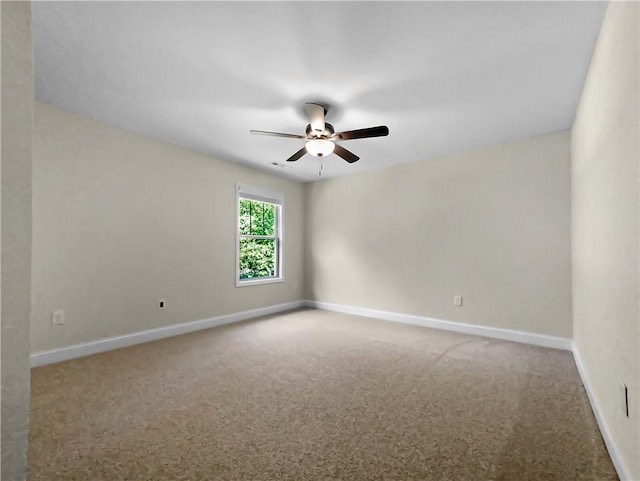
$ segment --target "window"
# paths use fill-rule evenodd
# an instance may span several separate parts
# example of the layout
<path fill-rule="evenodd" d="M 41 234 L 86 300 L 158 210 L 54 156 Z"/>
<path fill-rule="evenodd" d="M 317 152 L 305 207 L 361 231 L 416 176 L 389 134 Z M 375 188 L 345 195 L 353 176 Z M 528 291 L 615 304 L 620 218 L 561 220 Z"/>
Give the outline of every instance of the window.
<path fill-rule="evenodd" d="M 274 192 L 261 188 L 238 183 L 237 188 L 237 250 L 236 273 L 236 286 L 242 286 L 283 281 L 282 270 L 282 211 L 284 196 L 280 193 Z"/>

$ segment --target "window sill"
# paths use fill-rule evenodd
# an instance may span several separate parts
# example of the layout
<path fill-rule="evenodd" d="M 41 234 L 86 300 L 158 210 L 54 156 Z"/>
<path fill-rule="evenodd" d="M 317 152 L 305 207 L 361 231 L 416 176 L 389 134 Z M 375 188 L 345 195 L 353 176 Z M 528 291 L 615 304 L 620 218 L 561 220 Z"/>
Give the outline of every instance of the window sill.
<path fill-rule="evenodd" d="M 281 277 L 277 278 L 270 278 L 256 279 L 240 280 L 236 280 L 236 287 L 241 287 L 257 285 L 264 284 L 279 283 L 284 282 L 284 279 Z"/>

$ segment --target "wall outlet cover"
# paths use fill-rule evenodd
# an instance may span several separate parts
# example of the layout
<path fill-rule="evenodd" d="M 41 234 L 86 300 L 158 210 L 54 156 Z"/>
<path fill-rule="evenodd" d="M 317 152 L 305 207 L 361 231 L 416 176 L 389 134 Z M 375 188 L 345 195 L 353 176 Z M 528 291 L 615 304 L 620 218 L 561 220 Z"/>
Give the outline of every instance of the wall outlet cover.
<path fill-rule="evenodd" d="M 63 325 L 65 322 L 65 311 L 63 310 L 54 310 L 52 313 L 51 317 L 51 321 L 52 325 Z"/>

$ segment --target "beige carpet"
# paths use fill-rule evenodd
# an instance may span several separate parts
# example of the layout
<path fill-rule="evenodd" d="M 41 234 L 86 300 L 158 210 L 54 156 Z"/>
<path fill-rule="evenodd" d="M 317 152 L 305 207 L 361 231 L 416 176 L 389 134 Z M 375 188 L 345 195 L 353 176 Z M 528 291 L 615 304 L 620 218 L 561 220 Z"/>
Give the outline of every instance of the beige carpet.
<path fill-rule="evenodd" d="M 106 480 L 388 480 L 617 480 L 570 353 L 327 312 L 304 310 L 199 332 L 33 370 L 30 448 L 31 481 Z"/>

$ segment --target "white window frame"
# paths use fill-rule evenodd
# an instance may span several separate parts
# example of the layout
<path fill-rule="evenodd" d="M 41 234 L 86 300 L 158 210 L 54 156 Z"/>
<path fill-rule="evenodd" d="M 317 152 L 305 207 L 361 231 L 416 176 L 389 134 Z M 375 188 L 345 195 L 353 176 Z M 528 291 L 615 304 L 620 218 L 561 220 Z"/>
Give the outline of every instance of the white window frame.
<path fill-rule="evenodd" d="M 236 280 L 236 287 L 242 287 L 263 284 L 278 283 L 284 281 L 283 261 L 284 245 L 284 194 L 273 190 L 238 182 L 236 185 Z M 276 250 L 277 276 L 254 279 L 240 280 L 240 239 L 247 236 L 240 236 L 240 199 L 242 198 L 275 204 L 277 206 L 276 213 Z"/>

